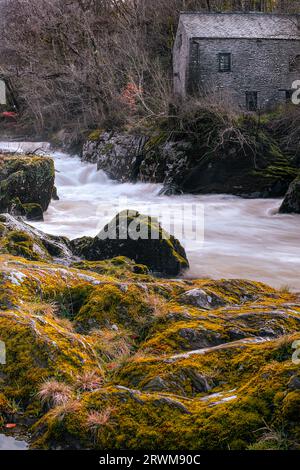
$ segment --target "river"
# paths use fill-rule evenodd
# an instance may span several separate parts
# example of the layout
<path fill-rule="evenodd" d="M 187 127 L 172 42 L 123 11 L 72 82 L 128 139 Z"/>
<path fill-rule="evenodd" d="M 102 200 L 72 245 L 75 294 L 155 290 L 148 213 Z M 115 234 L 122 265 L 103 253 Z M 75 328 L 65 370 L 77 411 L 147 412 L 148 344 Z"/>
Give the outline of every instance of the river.
<path fill-rule="evenodd" d="M 208 195 L 158 196 L 161 185 L 140 183 L 134 184 L 128 183 L 122 184 L 112 181 L 101 171 L 97 172 L 95 165 L 81 162 L 79 158 L 60 152 L 52 152 L 47 144 L 37 144 L 33 145 L 54 158 L 56 170 L 56 184 L 60 200 L 52 202 L 45 215 L 45 221 L 31 224 L 48 233 L 74 238 L 86 235 L 93 236 L 120 210 L 125 208 L 134 209 L 159 217 L 165 229 L 173 230 L 185 247 L 191 267 L 186 277 L 241 278 L 262 281 L 276 287 L 288 287 L 293 290 L 300 290 L 300 216 L 277 214 L 281 201 L 274 199 L 246 199 L 225 195 Z M 32 144 L 0 143 L 0 149 L 15 151 L 32 150 Z"/>

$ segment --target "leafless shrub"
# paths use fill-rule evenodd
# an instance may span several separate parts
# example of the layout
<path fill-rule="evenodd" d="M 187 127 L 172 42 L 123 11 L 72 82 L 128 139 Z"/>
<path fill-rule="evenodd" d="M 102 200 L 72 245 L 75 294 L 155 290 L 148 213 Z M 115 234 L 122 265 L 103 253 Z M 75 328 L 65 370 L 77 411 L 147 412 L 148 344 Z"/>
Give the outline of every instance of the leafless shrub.
<path fill-rule="evenodd" d="M 210 94 L 206 93 L 201 97 L 188 100 L 179 108 L 179 112 L 174 117 L 176 133 L 188 135 L 198 141 L 204 146 L 203 151 L 203 159 L 212 154 L 216 154 L 225 149 L 230 144 L 231 148 L 236 148 L 237 152 L 241 152 L 255 156 L 256 152 L 256 138 L 255 133 L 247 131 L 246 126 L 242 127 L 239 119 L 241 112 L 231 95 L 215 93 Z"/>
<path fill-rule="evenodd" d="M 285 108 L 284 112 L 278 113 L 278 116 L 275 115 L 269 125 L 273 132 L 279 136 L 281 144 L 287 152 L 294 154 L 299 153 L 300 141 L 300 106 L 294 105 L 291 104 Z"/>

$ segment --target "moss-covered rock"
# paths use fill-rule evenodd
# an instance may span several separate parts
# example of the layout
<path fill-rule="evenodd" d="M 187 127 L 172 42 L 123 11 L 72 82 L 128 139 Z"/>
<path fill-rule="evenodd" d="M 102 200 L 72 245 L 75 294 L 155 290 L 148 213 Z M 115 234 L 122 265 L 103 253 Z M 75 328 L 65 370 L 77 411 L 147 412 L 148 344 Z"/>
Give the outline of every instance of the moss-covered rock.
<path fill-rule="evenodd" d="M 23 206 L 25 211 L 27 221 L 43 221 L 43 210 L 40 204 L 32 203 L 28 204 L 24 204 Z"/>
<path fill-rule="evenodd" d="M 11 211 L 15 198 L 18 198 L 22 204 L 39 204 L 45 212 L 51 200 L 54 184 L 55 177 L 53 160 L 50 158 L 31 155 L 12 155 L 6 154 L 0 156 L 0 212 Z"/>
<path fill-rule="evenodd" d="M 9 214 L 2 214 L 0 217 L 0 253 L 8 253 L 17 256 L 23 257 L 30 260 L 44 260 L 48 261 L 54 258 L 64 258 L 72 261 L 72 254 L 69 247 L 69 241 L 65 238 L 48 235 L 38 230 L 27 224 L 21 218 L 16 218 Z M 27 209 L 32 215 L 36 214 L 36 210 L 41 216 L 39 206 L 28 204 Z"/>
<path fill-rule="evenodd" d="M 300 177 L 299 177 L 293 181 L 290 186 L 285 196 L 285 198 L 280 208 L 280 212 L 283 213 L 300 213 Z"/>
<path fill-rule="evenodd" d="M 145 272 L 134 273 L 134 263 L 122 258 L 99 262 L 81 262 L 72 267 L 0 254 L 0 339 L 6 343 L 7 364 L 0 366 L 0 421 L 31 423 L 32 447 L 43 449 L 150 449 L 187 450 L 299 449 L 299 366 L 293 362 L 294 344 L 299 339 L 300 311 L 299 295 L 283 291 L 277 291 L 263 284 L 249 281 L 174 280 L 155 278 Z M 192 291 L 200 294 L 201 302 L 190 301 Z M 18 233 L 12 237 L 23 244 L 23 237 Z"/>
<path fill-rule="evenodd" d="M 124 211 L 116 216 L 94 239 L 86 237 L 72 241 L 72 245 L 74 254 L 91 261 L 95 261 L 113 258 L 120 256 L 125 256 L 139 264 L 145 265 L 154 272 L 170 275 L 177 275 L 189 266 L 184 249 L 176 238 L 166 232 L 155 218 L 140 214 L 135 211 Z"/>

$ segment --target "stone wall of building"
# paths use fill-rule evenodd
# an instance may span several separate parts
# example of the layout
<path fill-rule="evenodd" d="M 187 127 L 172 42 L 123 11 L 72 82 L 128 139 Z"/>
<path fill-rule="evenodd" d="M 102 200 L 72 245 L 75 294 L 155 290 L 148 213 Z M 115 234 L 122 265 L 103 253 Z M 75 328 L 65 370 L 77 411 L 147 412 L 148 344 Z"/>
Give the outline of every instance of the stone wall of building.
<path fill-rule="evenodd" d="M 295 40 L 257 39 L 190 39 L 188 75 L 188 88 L 195 90 L 196 87 L 205 92 L 212 92 L 221 91 L 232 96 L 233 100 L 244 109 L 246 105 L 246 92 L 253 91 L 258 92 L 258 107 L 262 109 L 270 108 L 286 101 L 286 90 L 291 90 L 293 81 L 300 79 L 300 71 L 290 72 L 290 60 L 300 53 L 300 41 Z M 219 53 L 231 53 L 231 72 L 219 72 Z"/>

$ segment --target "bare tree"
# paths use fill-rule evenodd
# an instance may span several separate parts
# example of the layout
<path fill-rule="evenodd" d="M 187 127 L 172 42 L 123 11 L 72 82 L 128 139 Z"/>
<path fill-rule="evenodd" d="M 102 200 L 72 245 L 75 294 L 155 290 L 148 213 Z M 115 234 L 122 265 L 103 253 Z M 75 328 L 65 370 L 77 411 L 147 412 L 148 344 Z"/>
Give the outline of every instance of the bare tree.
<path fill-rule="evenodd" d="M 283 0 L 209 0 L 82 0 L 8 0 L 2 4 L 3 25 L 1 32 L 3 47 L 7 60 L 3 60 L 2 73 L 13 82 L 22 110 L 23 122 L 37 132 L 53 132 L 64 127 L 75 135 L 91 128 L 134 123 L 166 115 L 171 91 L 172 51 L 179 14 L 183 10 L 213 11 L 251 9 L 270 11 L 274 9 L 282 11 L 288 7 Z"/>

